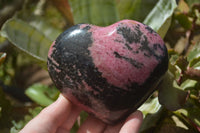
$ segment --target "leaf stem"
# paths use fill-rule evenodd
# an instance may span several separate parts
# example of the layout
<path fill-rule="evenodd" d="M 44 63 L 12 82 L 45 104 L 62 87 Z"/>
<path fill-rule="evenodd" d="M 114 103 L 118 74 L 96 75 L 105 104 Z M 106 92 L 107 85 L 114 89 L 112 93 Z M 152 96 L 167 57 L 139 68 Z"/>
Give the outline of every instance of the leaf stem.
<path fill-rule="evenodd" d="M 199 132 L 200 130 L 198 129 L 196 123 L 195 126 L 193 121 L 192 121 L 186 116 L 182 113 L 177 111 L 173 112 L 172 111 L 172 115 L 174 115 L 182 122 L 184 122 L 182 123 L 190 129 L 194 131 Z"/>

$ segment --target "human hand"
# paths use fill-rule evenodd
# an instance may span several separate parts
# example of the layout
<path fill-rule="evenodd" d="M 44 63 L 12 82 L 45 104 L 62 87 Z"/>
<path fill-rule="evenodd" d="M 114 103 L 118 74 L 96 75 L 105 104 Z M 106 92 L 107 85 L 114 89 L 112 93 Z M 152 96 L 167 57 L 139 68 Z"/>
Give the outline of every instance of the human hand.
<path fill-rule="evenodd" d="M 61 95 L 60 95 L 58 99 L 53 103 L 44 109 L 33 119 L 18 133 L 70 133 L 70 130 L 74 124 L 81 111 L 79 108 L 71 104 L 71 102 L 65 98 Z M 80 127 L 78 131 L 78 133 L 126 133 L 136 133 L 138 132 L 143 119 L 143 115 L 140 111 L 136 111 L 128 117 L 125 121 L 113 126 L 107 125 L 99 120 L 91 116 L 89 116 L 86 120 Z"/>

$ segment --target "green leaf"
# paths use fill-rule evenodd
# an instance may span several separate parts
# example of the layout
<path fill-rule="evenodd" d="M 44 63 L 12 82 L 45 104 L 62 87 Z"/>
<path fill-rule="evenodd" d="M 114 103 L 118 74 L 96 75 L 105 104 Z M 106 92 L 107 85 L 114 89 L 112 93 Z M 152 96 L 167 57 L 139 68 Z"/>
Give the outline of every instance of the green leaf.
<path fill-rule="evenodd" d="M 153 127 L 156 127 L 157 123 L 158 122 L 160 118 L 163 113 L 163 107 L 159 104 L 158 97 L 156 97 L 152 99 L 148 99 L 151 100 L 146 102 L 139 108 L 140 112 L 141 110 L 144 116 L 145 117 L 141 126 L 140 131 L 141 132 L 145 131 Z"/>
<path fill-rule="evenodd" d="M 176 9 L 177 5 L 175 0 L 160 0 L 149 14 L 145 19 L 143 23 L 149 26 L 153 29 L 154 29 L 163 39 L 165 35 L 168 30 L 171 23 L 171 18 L 173 14 L 175 9 Z"/>
<path fill-rule="evenodd" d="M 175 19 L 178 20 L 179 24 L 185 28 L 187 30 L 192 28 L 192 22 L 189 18 L 188 16 L 187 16 L 183 13 L 178 13 L 175 15 Z"/>
<path fill-rule="evenodd" d="M 188 54 L 187 58 L 190 62 L 191 61 L 195 59 L 200 57 L 200 43 L 199 45 L 194 47 L 192 51 Z"/>
<path fill-rule="evenodd" d="M 29 55 L 30 55 L 36 59 L 37 60 L 46 65 L 47 57 L 49 48 L 52 42 L 50 39 L 45 36 L 45 34 L 44 34 L 32 26 L 25 22 L 19 19 L 13 18 L 12 18 L 5 23 L 2 28 L 1 33 L 2 36 L 5 37 L 13 44 L 18 48 Z"/>
<path fill-rule="evenodd" d="M 160 106 L 157 96 L 156 98 L 147 100 L 138 110 L 142 111 L 144 116 L 145 116 L 149 113 L 155 113 L 161 108 L 161 104 Z"/>
<path fill-rule="evenodd" d="M 200 66 L 198 64 L 200 61 L 200 56 L 198 57 L 197 57 L 190 61 L 189 66 L 190 67 L 195 67 Z"/>
<path fill-rule="evenodd" d="M 52 90 L 52 88 L 50 88 L 47 86 L 40 84 L 35 84 L 31 86 L 25 91 L 25 94 L 31 99 L 40 105 L 45 106 L 47 106 L 54 102 L 56 96 L 58 96 L 58 92 L 59 94 L 58 89 L 56 92 L 56 89 L 53 93 Z M 54 98 L 51 96 L 54 95 Z"/>
<path fill-rule="evenodd" d="M 120 20 L 125 19 L 129 19 L 136 20 L 142 22 L 144 19 L 152 9 L 158 0 L 147 0 L 149 1 L 143 0 L 80 0 L 82 1 L 76 0 L 69 0 L 73 15 L 75 24 L 82 23 L 88 23 L 100 26 L 106 26 L 114 23 Z"/>
<path fill-rule="evenodd" d="M 44 36 L 53 42 L 58 36 L 62 31 L 57 28 L 53 27 L 53 26 L 46 22 L 46 20 L 40 17 L 38 17 L 33 20 L 28 23 L 35 28 L 40 32 L 43 34 L 44 34 Z"/>
<path fill-rule="evenodd" d="M 152 128 L 156 128 L 157 126 L 157 124 L 161 117 L 163 113 L 163 108 L 159 108 L 161 109 L 157 112 L 152 114 L 147 114 L 142 123 L 141 127 L 140 128 L 140 132 L 142 133 L 146 133 Z"/>
<path fill-rule="evenodd" d="M 69 0 L 70 6 L 71 6 L 74 19 L 74 23 L 76 24 L 81 23 L 89 23 L 100 26 L 110 25 L 110 24 L 114 23 L 119 20 L 119 17 L 116 12 L 115 1 L 113 0 L 80 0 Z"/>
<path fill-rule="evenodd" d="M 200 61 L 197 62 L 197 63 L 193 65 L 193 69 L 194 68 L 198 70 L 200 70 Z"/>
<path fill-rule="evenodd" d="M 116 5 L 117 11 L 116 11 L 120 19 L 120 20 L 125 19 L 130 19 L 142 22 L 149 13 L 153 8 L 156 4 L 158 0 L 147 0 L 149 1 L 145 0 L 114 0 L 116 1 Z"/>
<path fill-rule="evenodd" d="M 24 119 L 17 122 L 14 120 L 12 120 L 12 124 L 14 125 L 10 128 L 10 133 L 18 133 L 28 122 L 41 112 L 43 108 L 40 106 L 36 107 L 32 109 L 31 107 L 29 110 L 29 114 L 25 115 Z"/>
<path fill-rule="evenodd" d="M 179 55 L 175 53 L 176 54 L 170 55 L 170 56 L 168 68 L 168 72 L 169 70 L 172 75 L 173 73 L 173 75 L 177 81 L 179 81 L 181 72 L 181 70 L 177 65 L 177 63 L 179 59 Z"/>
<path fill-rule="evenodd" d="M 195 88 L 195 87 L 197 83 L 197 81 L 188 79 L 189 80 L 184 81 L 181 85 L 181 88 L 184 90 L 188 89 L 187 90 L 191 88 L 191 89 Z"/>
<path fill-rule="evenodd" d="M 172 111 L 174 111 L 178 109 L 182 108 L 186 101 L 188 96 L 188 92 L 187 92 L 183 90 L 176 84 L 174 75 L 169 71 L 168 71 L 164 77 L 164 78 L 160 85 L 159 86 L 159 94 L 158 96 L 160 104 L 164 105 L 166 108 Z"/>
<path fill-rule="evenodd" d="M 139 12 L 141 8 L 141 4 L 142 0 L 120 0 L 116 1 L 117 4 L 116 5 L 120 20 L 121 19 L 132 19 L 137 20 L 141 16 L 140 12 Z"/>
<path fill-rule="evenodd" d="M 200 43 L 199 43 L 195 45 L 189 53 L 187 57 L 187 59 L 189 62 L 189 66 L 191 67 L 195 65 L 196 63 L 200 62 Z"/>

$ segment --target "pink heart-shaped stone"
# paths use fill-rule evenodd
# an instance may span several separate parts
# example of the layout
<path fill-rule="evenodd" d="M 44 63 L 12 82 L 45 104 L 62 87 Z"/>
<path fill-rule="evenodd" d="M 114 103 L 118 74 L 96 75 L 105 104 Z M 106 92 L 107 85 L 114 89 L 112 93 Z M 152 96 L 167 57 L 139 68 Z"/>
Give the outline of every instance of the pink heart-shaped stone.
<path fill-rule="evenodd" d="M 61 90 L 62 94 L 66 97 L 73 103 L 94 116 L 109 124 L 114 124 L 126 118 L 129 114 L 133 112 L 155 91 L 158 84 L 168 68 L 168 55 L 166 47 L 161 37 L 148 26 L 132 20 L 123 20 L 106 27 L 100 27 L 88 24 L 78 24 L 68 29 L 59 36 L 50 48 L 48 56 L 48 67 L 49 73 L 57 88 Z"/>

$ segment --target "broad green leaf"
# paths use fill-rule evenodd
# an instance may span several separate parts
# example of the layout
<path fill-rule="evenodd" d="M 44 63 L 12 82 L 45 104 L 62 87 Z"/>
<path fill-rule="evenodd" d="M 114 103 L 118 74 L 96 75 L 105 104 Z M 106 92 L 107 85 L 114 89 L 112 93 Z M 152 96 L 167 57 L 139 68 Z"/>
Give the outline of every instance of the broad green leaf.
<path fill-rule="evenodd" d="M 89 8 L 90 10 L 89 5 L 90 7 L 89 3 L 89 0 L 80 0 L 82 1 L 78 0 L 68 0 L 69 3 L 71 8 L 72 8 L 73 17 L 74 21 L 75 24 L 82 23 L 89 23 L 91 21 L 90 19 L 89 12 L 90 14 Z"/>
<path fill-rule="evenodd" d="M 198 43 L 198 45 L 197 43 L 189 53 L 187 57 L 187 59 L 189 62 L 189 66 L 191 67 L 195 65 L 196 63 L 200 62 L 200 43 Z"/>
<path fill-rule="evenodd" d="M 158 0 L 147 0 L 149 1 L 145 0 L 115 0 L 116 2 L 117 11 L 115 12 L 117 12 L 120 19 L 120 20 L 125 19 L 130 19 L 142 22 L 149 13 L 153 8 L 156 4 Z"/>
<path fill-rule="evenodd" d="M 5 23 L 2 28 L 1 33 L 2 36 L 5 37 L 13 44 L 18 48 L 28 54 L 35 58 L 39 61 L 45 64 L 46 64 L 47 57 L 49 48 L 52 42 L 52 40 L 51 40 L 44 35 L 46 34 L 44 34 L 32 26 L 25 22 L 21 20 L 14 18 L 12 18 Z"/>
<path fill-rule="evenodd" d="M 175 0 L 159 0 L 159 1 L 153 9 L 148 15 L 145 19 L 143 23 L 149 26 L 153 29 L 154 29 L 163 39 L 167 31 L 168 30 L 171 23 L 171 18 L 173 14 L 175 9 L 176 9 L 177 5 Z"/>
<path fill-rule="evenodd" d="M 102 26 L 109 25 L 113 23 L 114 23 L 119 20 L 119 17 L 116 12 L 115 1 L 113 0 L 80 0 L 69 0 L 70 6 L 71 6 L 74 19 L 74 23 L 76 24 L 81 23 L 90 23 L 96 25 Z"/>
<path fill-rule="evenodd" d="M 120 20 L 125 19 L 129 19 L 136 20 L 142 22 L 146 16 L 151 11 L 158 0 L 147 0 L 149 1 L 143 0 L 80 0 L 82 1 L 76 0 L 69 0 L 73 15 L 75 24 L 82 23 L 90 23 L 96 25 L 102 26 L 106 26 L 114 23 Z"/>
<path fill-rule="evenodd" d="M 33 10 L 30 5 L 26 5 L 27 7 L 23 9 L 16 13 L 14 17 L 18 19 L 22 20 L 35 28 L 40 32 L 44 34 L 49 40 L 54 41 L 57 37 L 62 31 L 63 25 L 66 25 L 62 23 L 65 21 L 64 20 L 63 16 L 59 13 L 57 9 L 53 7 L 47 7 L 45 10 L 43 16 L 42 14 L 38 14 L 36 13 L 38 9 L 37 8 Z M 59 0 L 60 3 L 58 3 L 63 5 L 61 6 L 65 6 L 67 5 L 62 3 L 63 2 L 67 3 L 67 1 L 65 0 Z M 66 6 L 65 9 L 66 12 L 68 9 L 66 10 Z M 53 0 L 55 1 L 57 0 Z"/>
<path fill-rule="evenodd" d="M 175 15 L 175 19 L 178 20 L 179 24 L 185 28 L 187 30 L 192 28 L 192 21 L 190 20 L 188 16 L 187 16 L 183 13 L 178 13 L 176 14 Z"/>
<path fill-rule="evenodd" d="M 191 61 L 196 58 L 200 57 L 200 43 L 198 44 L 196 44 L 190 52 L 187 57 L 188 61 Z"/>
<path fill-rule="evenodd" d="M 115 1 L 113 0 L 88 0 L 86 1 L 90 1 L 91 6 L 90 9 L 90 15 L 91 13 L 90 19 L 92 23 L 93 24 L 98 25 L 96 24 L 101 25 L 109 25 L 118 20 L 119 20 L 119 17 L 115 11 L 116 9 L 115 5 Z"/>
<path fill-rule="evenodd" d="M 55 28 L 46 22 L 45 19 L 41 18 L 35 18 L 35 19 L 29 22 L 29 24 L 35 28 L 40 32 L 44 34 L 46 38 L 47 38 L 53 42 L 58 36 L 62 31 L 57 28 Z"/>
<path fill-rule="evenodd" d="M 145 117 L 141 126 L 140 131 L 141 132 L 148 130 L 150 128 L 155 127 L 161 116 L 163 111 L 163 107 L 159 104 L 158 97 L 153 98 L 155 99 L 151 99 L 151 100 L 149 103 L 148 101 L 143 104 L 140 108 L 139 107 L 140 112 L 141 110 L 144 116 Z"/>
<path fill-rule="evenodd" d="M 187 92 L 183 90 L 176 84 L 174 75 L 169 71 L 168 71 L 164 77 L 164 78 L 160 85 L 159 86 L 159 94 L 158 96 L 160 104 L 164 105 L 166 108 L 172 111 L 174 111 L 181 108 L 184 105 L 186 101 L 188 96 L 188 92 Z"/>
<path fill-rule="evenodd" d="M 57 25 L 53 25 L 52 22 L 48 22 L 53 18 L 48 17 L 47 15 L 45 16 L 41 16 L 32 14 L 32 10 L 24 9 L 19 12 L 17 12 L 15 18 L 24 22 L 36 29 L 36 30 L 42 34 L 44 34 L 44 36 L 53 42 L 62 31 L 59 26 L 57 22 Z M 58 12 L 53 12 L 54 14 Z M 55 17 L 60 17 L 59 15 Z M 49 13 L 47 12 L 46 12 L 47 14 Z M 61 21 L 60 23 L 62 23 Z"/>
<path fill-rule="evenodd" d="M 197 57 L 190 61 L 189 66 L 190 67 L 195 67 L 193 68 L 200 66 L 198 65 L 200 62 L 200 56 L 198 57 Z"/>
<path fill-rule="evenodd" d="M 160 106 L 157 96 L 156 98 L 152 99 L 149 101 L 147 100 L 138 110 L 142 111 L 144 116 L 145 116 L 149 113 L 155 113 L 161 108 L 161 104 Z"/>
<path fill-rule="evenodd" d="M 49 91 L 52 92 L 51 90 L 52 89 L 44 85 L 40 84 L 35 84 L 31 86 L 25 91 L 25 94 L 31 99 L 40 105 L 45 106 L 47 106 L 51 104 L 52 102 L 53 104 L 54 99 L 52 99 L 52 98 L 49 94 L 48 96 Z M 55 90 L 54 95 L 58 95 L 58 91 L 56 92 Z"/>
<path fill-rule="evenodd" d="M 193 68 L 198 69 L 196 70 L 200 70 L 200 59 L 194 66 L 193 64 Z"/>
<path fill-rule="evenodd" d="M 195 88 L 195 87 L 197 83 L 197 81 L 188 79 L 189 80 L 184 81 L 181 85 L 181 87 L 183 90 L 190 89 L 191 87 L 191 89 Z"/>
<path fill-rule="evenodd" d="M 120 20 L 125 19 L 130 19 L 142 22 L 149 13 L 153 8 L 156 4 L 158 0 L 147 0 L 149 1 L 145 0 L 115 0 L 116 2 L 117 11 L 115 12 L 117 12 L 120 19 Z"/>
<path fill-rule="evenodd" d="M 120 19 L 132 19 L 136 20 L 142 15 L 138 12 L 141 11 L 138 9 L 141 9 L 141 4 L 142 0 L 118 0 L 116 3 L 117 9 L 119 16 Z"/>
<path fill-rule="evenodd" d="M 187 57 L 187 59 L 189 62 L 189 67 L 192 67 L 196 69 L 200 70 L 200 43 L 197 43 L 192 49 L 189 53 Z"/>
<path fill-rule="evenodd" d="M 145 0 L 141 0 L 140 8 L 139 11 L 135 11 L 136 13 L 134 15 L 133 19 L 135 19 L 136 16 L 136 18 L 139 17 L 139 18 L 135 20 L 140 20 L 138 21 L 143 22 L 144 20 L 151 11 L 155 6 L 156 4 L 159 0 L 147 0 L 149 1 Z M 137 12 L 138 16 L 136 15 L 135 15 Z"/>

